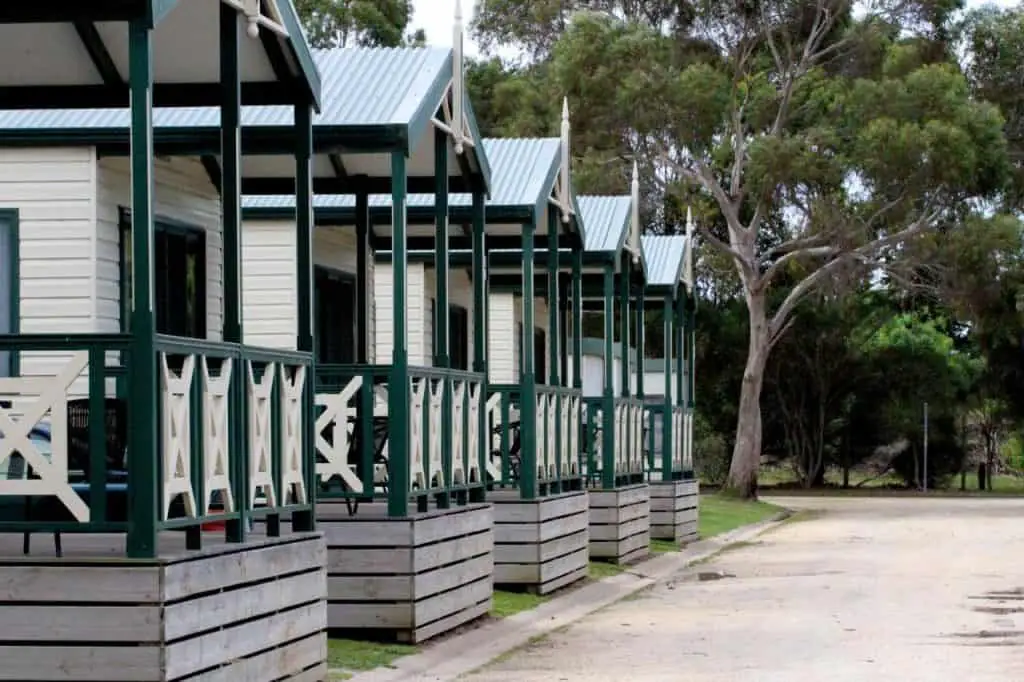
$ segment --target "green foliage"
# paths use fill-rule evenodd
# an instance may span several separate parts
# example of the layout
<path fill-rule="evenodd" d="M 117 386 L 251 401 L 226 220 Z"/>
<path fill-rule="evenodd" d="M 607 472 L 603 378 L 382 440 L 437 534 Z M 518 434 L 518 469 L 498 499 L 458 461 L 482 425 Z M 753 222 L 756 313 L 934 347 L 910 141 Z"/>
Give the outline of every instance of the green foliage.
<path fill-rule="evenodd" d="M 294 0 L 297 10 L 313 46 L 322 48 L 352 46 L 396 47 L 406 44 L 424 44 L 425 36 L 422 30 L 407 36 L 413 9 L 411 0 Z"/>

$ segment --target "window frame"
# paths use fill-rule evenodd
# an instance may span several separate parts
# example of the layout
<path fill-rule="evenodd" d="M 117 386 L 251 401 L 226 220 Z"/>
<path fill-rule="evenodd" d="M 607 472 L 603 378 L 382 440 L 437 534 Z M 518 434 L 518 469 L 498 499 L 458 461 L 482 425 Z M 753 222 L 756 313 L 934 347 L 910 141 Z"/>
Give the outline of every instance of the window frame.
<path fill-rule="evenodd" d="M 10 334 L 20 334 L 20 318 L 21 314 L 20 297 L 20 210 L 16 208 L 0 208 L 0 230 L 9 230 L 10 247 L 7 262 L 2 265 L 9 274 L 10 280 L 10 285 L 7 292 Z M 6 374 L 0 372 L 0 376 L 14 377 L 20 375 L 20 354 L 15 351 L 7 351 L 7 361 Z"/>

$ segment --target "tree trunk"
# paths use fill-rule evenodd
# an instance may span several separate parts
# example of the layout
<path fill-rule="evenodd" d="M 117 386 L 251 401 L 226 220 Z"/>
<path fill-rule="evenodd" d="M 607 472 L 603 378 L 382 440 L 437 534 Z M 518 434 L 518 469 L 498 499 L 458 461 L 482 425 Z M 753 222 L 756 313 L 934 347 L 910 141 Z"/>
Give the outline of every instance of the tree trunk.
<path fill-rule="evenodd" d="M 761 454 L 761 444 L 762 430 L 760 400 L 768 351 L 769 337 L 764 294 L 748 294 L 748 311 L 750 325 L 748 355 L 742 382 L 735 442 L 729 473 L 724 487 L 726 491 L 745 499 L 757 499 L 757 480 Z"/>

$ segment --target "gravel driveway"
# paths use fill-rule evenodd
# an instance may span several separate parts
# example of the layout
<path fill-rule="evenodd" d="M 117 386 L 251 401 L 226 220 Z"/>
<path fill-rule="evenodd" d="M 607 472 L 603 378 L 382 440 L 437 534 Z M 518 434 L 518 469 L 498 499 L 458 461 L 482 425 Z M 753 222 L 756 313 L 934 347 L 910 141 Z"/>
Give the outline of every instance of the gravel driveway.
<path fill-rule="evenodd" d="M 1024 680 L 1024 500 L 932 498 L 927 500 L 890 498 L 780 498 L 772 501 L 793 508 L 821 510 L 812 519 L 785 525 L 704 565 L 696 566 L 636 598 L 619 603 L 465 678 L 477 682 L 701 682 L 705 681 L 768 682 L 1019 682 Z"/>

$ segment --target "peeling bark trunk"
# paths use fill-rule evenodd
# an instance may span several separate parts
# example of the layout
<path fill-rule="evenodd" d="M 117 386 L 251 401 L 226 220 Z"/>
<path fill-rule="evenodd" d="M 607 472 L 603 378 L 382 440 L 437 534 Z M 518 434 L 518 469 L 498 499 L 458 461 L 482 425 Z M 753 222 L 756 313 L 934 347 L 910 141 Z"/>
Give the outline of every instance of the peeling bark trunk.
<path fill-rule="evenodd" d="M 760 463 L 762 430 L 760 400 L 769 345 L 769 328 L 766 316 L 764 293 L 748 294 L 748 311 L 750 325 L 748 355 L 742 382 L 735 443 L 728 477 L 724 486 L 726 490 L 745 499 L 756 499 L 758 472 Z"/>

